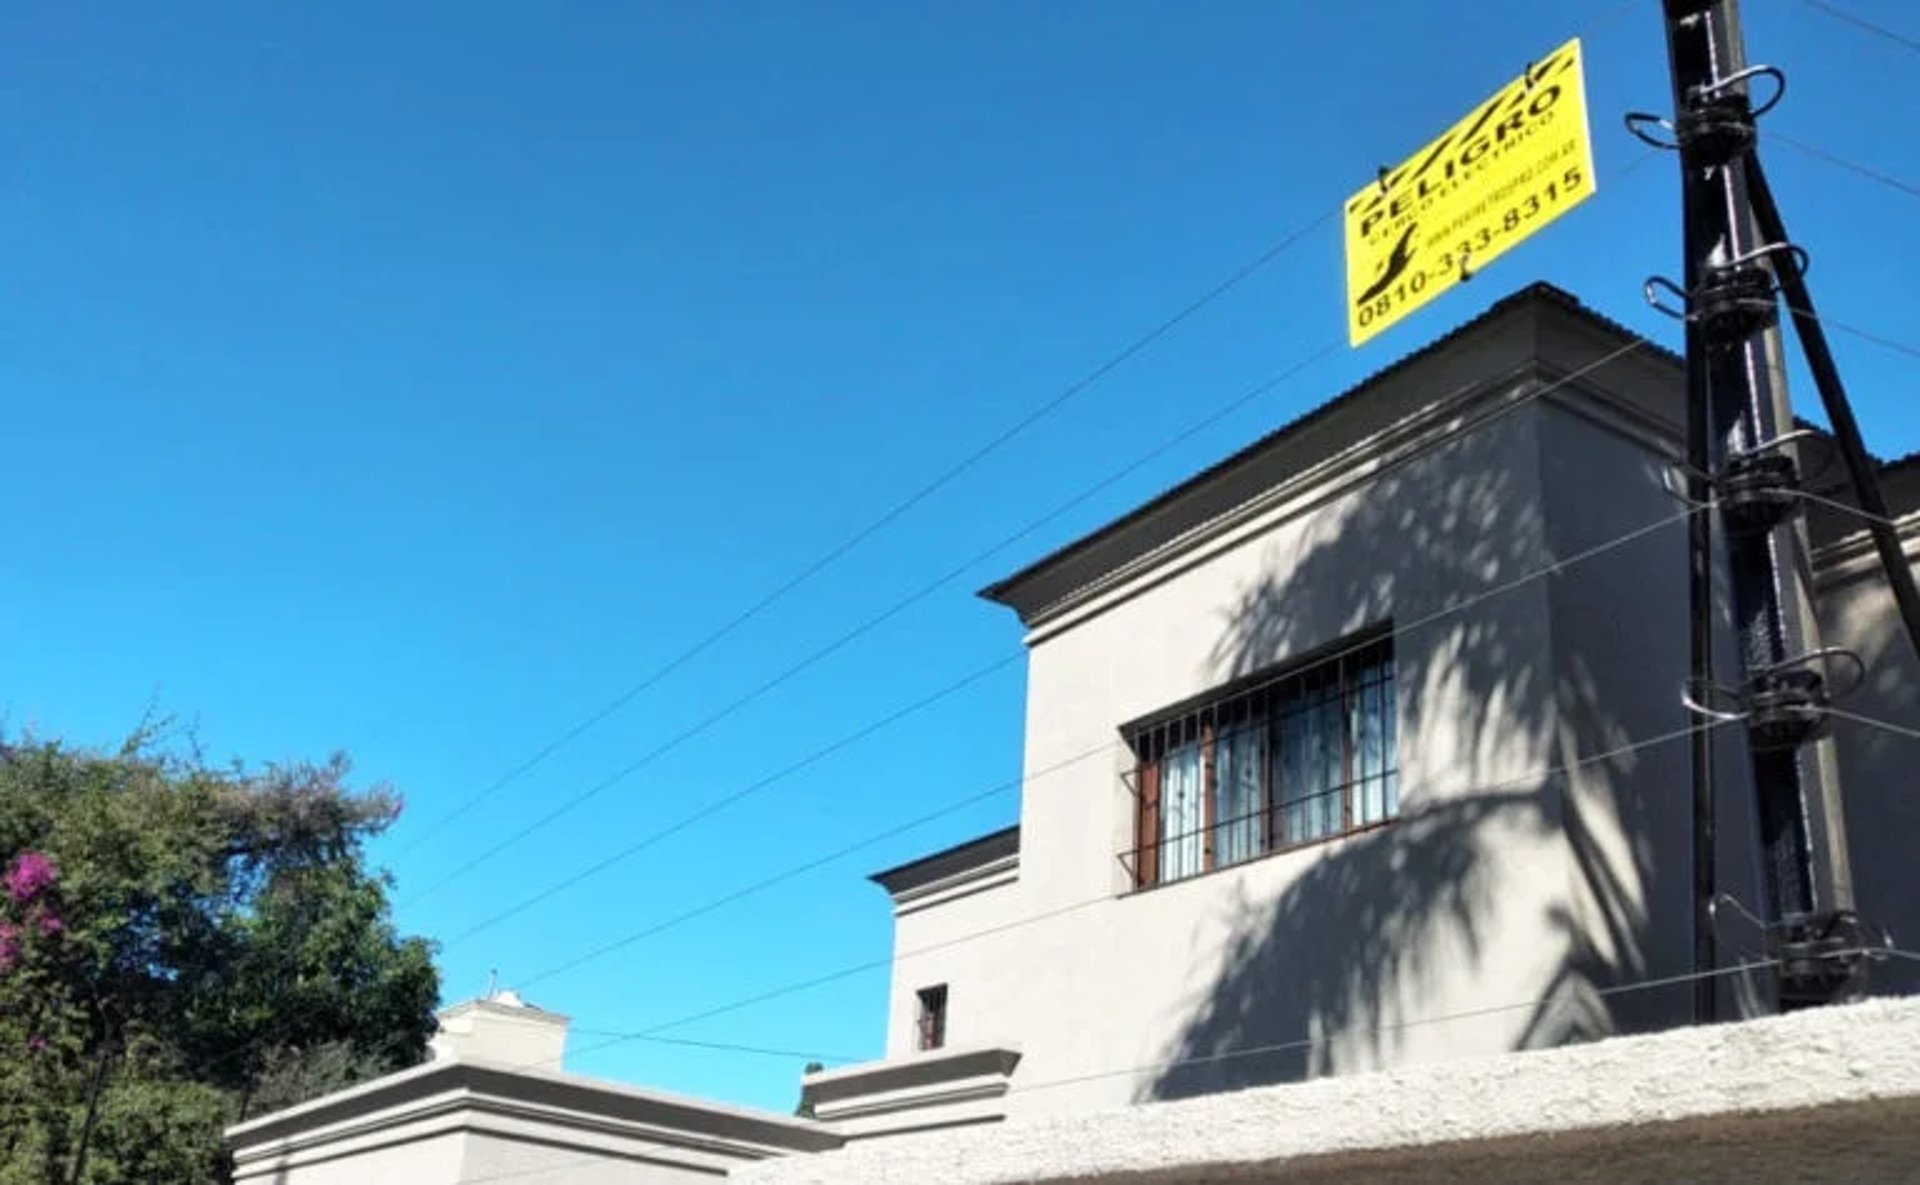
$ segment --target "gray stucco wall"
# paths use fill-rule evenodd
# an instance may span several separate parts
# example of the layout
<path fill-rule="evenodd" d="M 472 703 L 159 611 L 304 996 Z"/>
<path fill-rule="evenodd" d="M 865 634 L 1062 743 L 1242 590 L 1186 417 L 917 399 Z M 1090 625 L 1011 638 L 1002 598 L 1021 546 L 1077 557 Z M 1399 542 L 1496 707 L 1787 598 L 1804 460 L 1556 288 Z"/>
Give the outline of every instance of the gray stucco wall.
<path fill-rule="evenodd" d="M 1899 945 L 1911 949 L 1920 944 L 1920 876 L 1915 875 L 1914 851 L 1920 835 L 1920 741 L 1841 718 L 1832 723 L 1843 781 L 1858 904 L 1863 919 L 1890 932 Z M 1920 729 L 1920 670 L 1880 569 L 1859 538 L 1841 549 L 1820 584 L 1823 641 L 1855 650 L 1866 664 L 1866 677 L 1858 690 L 1838 702 L 1847 711 L 1910 729 Z M 1920 963 L 1898 962 L 1875 966 L 1871 987 L 1879 993 L 1920 992 Z M 1909 559 L 1920 549 L 1920 538 L 1910 526 L 1906 545 Z"/>
<path fill-rule="evenodd" d="M 473 1185 L 513 1181 L 592 1185 L 713 1181 L 739 1165 L 773 1156 L 822 1151 L 841 1145 L 840 1137 L 809 1120 L 733 1107 L 549 1071 L 448 1057 L 231 1127 L 226 1134 L 236 1182 L 260 1185 L 363 1185 L 369 1181 L 417 1185 Z"/>
<path fill-rule="evenodd" d="M 1552 317 L 1500 326 L 1433 370 L 1412 369 L 1311 431 L 1292 461 L 1255 457 L 1272 489 L 1240 485 L 1242 504 L 1182 536 L 1160 531 L 1149 554 L 1079 589 L 1054 570 L 1033 577 L 1050 601 L 1020 592 L 1031 628 L 1020 868 L 1017 882 L 899 919 L 888 1056 L 910 1057 L 915 988 L 946 982 L 956 1040 L 1021 1051 L 1005 1107 L 1014 1120 L 1337 1073 L 1399 1067 L 1673 1026 L 1692 1018 L 1691 985 L 1639 986 L 1692 970 L 1691 792 L 1682 687 L 1687 673 L 1686 523 L 1667 460 L 1680 450 L 1681 368 L 1657 353 L 1630 354 L 1520 410 L 1500 414 L 1508 399 L 1609 355 L 1622 339 L 1589 320 Z M 1396 628 L 1402 817 L 1396 825 L 1136 894 L 1117 854 L 1131 846 L 1134 813 L 1119 725 L 1388 621 Z M 1920 927 L 1920 899 L 1906 854 L 1920 820 L 1920 795 L 1899 794 L 1908 742 L 1838 724 L 1863 910 L 1904 938 Z M 1872 670 L 1855 710 L 1920 727 L 1920 668 L 1907 655 L 1882 584 L 1839 573 L 1822 580 L 1826 641 L 1860 648 Z M 1719 888 L 1752 909 L 1760 903 L 1744 737 L 1737 725 L 1716 731 Z M 1722 966 L 1764 957 L 1766 937 L 1730 908 L 1717 922 Z M 1766 1011 L 1764 984 L 1729 974 L 1718 985 L 1724 1018 Z M 1509 592 L 1489 590 L 1638 530 L 1641 538 Z M 1920 978 L 1904 965 L 1878 971 L 1881 990 L 1911 990 Z M 1126 540 L 1101 536 L 1102 556 L 1125 552 Z M 1423 619 L 1483 595 L 1463 612 Z M 1067 560 L 1098 573 L 1106 560 Z"/>
<path fill-rule="evenodd" d="M 1362 453 L 1337 457 L 1261 511 L 1036 624 L 1031 641 L 1019 881 L 1000 890 L 900 919 L 888 1054 L 907 1054 L 915 988 L 945 981 L 956 1035 L 1022 1051 L 1007 1109 L 1012 1117 L 1078 1111 L 1312 1076 L 1503 1051 L 1684 1019 L 1687 995 L 1605 998 L 1598 991 L 1687 966 L 1685 742 L 1554 777 L 1550 767 L 1685 725 L 1676 697 L 1685 662 L 1683 526 L 1422 625 L 1421 619 L 1681 507 L 1660 488 L 1653 444 L 1542 401 L 1458 435 L 1457 419 L 1490 411 L 1523 380 L 1511 377 Z M 1393 826 L 1135 894 L 1117 854 L 1131 845 L 1134 812 L 1118 725 L 1389 620 L 1395 625 L 1402 819 Z M 1049 918 L 919 955 L 917 949 L 1017 919 Z M 1672 381 L 1670 373 L 1643 367 L 1628 377 Z"/>
<path fill-rule="evenodd" d="M 1686 550 L 1685 504 L 1672 495 L 1664 456 L 1679 445 L 1654 426 L 1637 440 L 1583 397 L 1556 403 L 1541 415 L 1538 428 L 1546 530 L 1555 557 L 1571 560 L 1638 532 L 1648 532 L 1593 559 L 1576 563 L 1546 583 L 1552 634 L 1553 761 L 1565 764 L 1684 730 L 1696 724 L 1679 699 L 1688 661 Z M 1528 1043 L 1543 1045 L 1676 1023 L 1690 1015 L 1692 989 L 1685 985 L 1598 996 L 1597 992 L 1692 970 L 1688 738 L 1681 737 L 1572 769 L 1564 776 L 1561 827 L 1569 892 L 1565 903 L 1548 903 L 1564 954 Z"/>

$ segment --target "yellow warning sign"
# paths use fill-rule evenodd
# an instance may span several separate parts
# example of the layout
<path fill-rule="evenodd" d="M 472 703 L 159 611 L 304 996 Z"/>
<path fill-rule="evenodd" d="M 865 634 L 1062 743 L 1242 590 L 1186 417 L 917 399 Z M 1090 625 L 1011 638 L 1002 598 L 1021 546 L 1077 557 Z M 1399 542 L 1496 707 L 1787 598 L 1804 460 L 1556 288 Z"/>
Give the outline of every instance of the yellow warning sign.
<path fill-rule="evenodd" d="M 1527 70 L 1435 140 L 1355 193 L 1344 206 L 1349 337 L 1356 347 L 1469 276 L 1595 192 L 1580 43 L 1576 37 Z"/>

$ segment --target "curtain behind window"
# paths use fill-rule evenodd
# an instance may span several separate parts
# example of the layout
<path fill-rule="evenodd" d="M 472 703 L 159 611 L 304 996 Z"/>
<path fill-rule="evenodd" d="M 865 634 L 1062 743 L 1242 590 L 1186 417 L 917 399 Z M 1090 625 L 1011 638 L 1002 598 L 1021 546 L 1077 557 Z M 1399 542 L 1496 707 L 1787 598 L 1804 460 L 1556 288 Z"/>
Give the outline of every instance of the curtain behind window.
<path fill-rule="evenodd" d="M 1336 674 L 1334 679 L 1300 683 L 1286 689 L 1281 698 L 1276 738 L 1280 756 L 1280 796 L 1284 842 L 1299 843 L 1330 836 L 1342 830 L 1346 750 L 1345 742 L 1346 722 Z"/>
<path fill-rule="evenodd" d="M 1260 853 L 1263 830 L 1260 795 L 1263 736 L 1258 728 L 1245 727 L 1219 738 L 1216 746 L 1213 850 L 1215 866 L 1221 866 L 1250 859 Z"/>
<path fill-rule="evenodd" d="M 1349 694 L 1352 777 L 1353 822 L 1356 827 L 1380 822 L 1397 814 L 1397 759 L 1395 737 L 1392 659 L 1383 657 L 1358 665 L 1352 675 L 1353 689 Z"/>
<path fill-rule="evenodd" d="M 1189 744 L 1170 750 L 1162 760 L 1160 880 L 1166 882 L 1195 875 L 1201 872 L 1204 834 L 1202 750 L 1198 744 Z"/>

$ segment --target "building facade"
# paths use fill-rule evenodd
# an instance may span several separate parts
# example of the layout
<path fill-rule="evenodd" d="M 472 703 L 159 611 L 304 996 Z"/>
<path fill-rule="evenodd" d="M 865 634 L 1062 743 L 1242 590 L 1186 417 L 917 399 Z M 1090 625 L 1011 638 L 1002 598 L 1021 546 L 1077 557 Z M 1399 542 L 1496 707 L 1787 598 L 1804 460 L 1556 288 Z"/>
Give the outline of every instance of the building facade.
<path fill-rule="evenodd" d="M 1023 797 L 1018 827 L 878 875 L 895 904 L 896 944 L 885 1059 L 807 1078 L 816 1115 L 858 1139 L 1013 1119 L 1068 1115 L 1355 1071 L 1412 1067 L 1675 1026 L 1692 1017 L 1692 921 L 1688 730 L 1707 726 L 1680 701 L 1687 670 L 1687 515 L 1673 461 L 1682 454 L 1683 362 L 1553 289 L 1537 284 L 1311 413 L 983 592 L 1021 617 L 1029 649 Z M 1911 651 L 1844 515 L 1816 519 L 1831 641 L 1857 647 L 1870 666 L 1865 714 L 1915 718 Z M 1841 730 L 1852 810 L 1874 823 L 1855 835 L 1863 915 L 1898 930 L 1915 903 L 1898 863 L 1860 858 L 1909 807 L 1884 801 L 1898 752 Z M 1719 887 L 1749 910 L 1761 899 L 1745 795 L 1723 790 L 1718 799 Z M 1763 952 L 1766 940 L 1730 907 L 1719 919 L 1723 966 Z M 1756 971 L 1719 979 L 1728 1016 L 1766 1012 L 1767 986 Z M 1715 732 L 1723 770 L 1743 769 L 1746 739 L 1736 726 Z"/>
<path fill-rule="evenodd" d="M 561 1072 L 569 1019 L 500 993 L 443 1009 L 428 1063 L 236 1125 L 227 1131 L 235 1185 L 473 1185 L 514 1182 L 566 1185 L 670 1185 L 726 1178 L 736 1167 L 766 1158 L 836 1149 L 844 1138 L 812 1121 L 608 1082 Z"/>

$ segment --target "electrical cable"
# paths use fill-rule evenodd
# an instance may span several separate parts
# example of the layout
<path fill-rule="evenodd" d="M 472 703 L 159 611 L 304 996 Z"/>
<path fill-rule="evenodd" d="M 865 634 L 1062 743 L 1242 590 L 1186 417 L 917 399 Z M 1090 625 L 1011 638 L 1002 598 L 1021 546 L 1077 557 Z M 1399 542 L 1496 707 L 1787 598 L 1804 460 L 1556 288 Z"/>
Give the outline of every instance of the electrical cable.
<path fill-rule="evenodd" d="M 1890 518 L 1878 515 L 1850 503 L 1806 490 L 1795 488 L 1784 491 L 1794 496 L 1865 521 L 1882 523 L 1886 525 L 1897 527 L 1902 525 L 1898 518 Z"/>
<path fill-rule="evenodd" d="M 576 1057 L 720 1016 L 877 969 L 895 966 L 900 962 L 1122 899 L 1122 895 L 1111 891 L 1052 909 L 895 954 L 886 958 L 864 961 L 644 1028 L 622 1037 L 612 1038 L 576 1051 Z M 1707 721 L 1617 746 L 1601 752 L 1449 794 L 1449 798 L 1485 795 L 1559 777 L 1588 766 L 1612 760 L 1723 726 L 1722 722 Z"/>
<path fill-rule="evenodd" d="M 974 792 L 929 814 L 901 823 L 652 925 L 516 982 L 523 988 L 577 968 L 644 939 L 828 863 L 928 821 L 1024 785 L 1063 768 L 1115 750 L 1123 741 L 1108 741 L 1042 769 Z M 1689 507 L 1465 597 L 1395 627 L 1394 637 L 1429 626 L 1506 593 L 1628 545 L 1707 509 Z M 1610 362 L 1648 343 L 1637 338 L 1552 382 L 1530 390 L 1438 442 L 1423 446 L 1422 451 L 1437 447 L 1458 433 L 1477 430 L 1581 379 Z M 1320 657 L 1320 663 L 1335 661 L 1378 640 L 1372 639 Z M 877 966 L 890 966 L 891 959 L 836 973 L 819 982 L 829 982 Z M 211 1060 L 216 1065 L 259 1045 L 257 1038 Z M 1098 902 L 1088 901 L 1069 907 L 1069 912 Z M 1298 672 L 1274 675 L 1269 684 Z M 681 1019 L 664 1028 L 693 1022 Z M 1602 754 L 1597 761 L 1617 754 Z"/>
<path fill-rule="evenodd" d="M 1008 1085 L 1007 1094 L 1040 1091 L 1117 1077 L 1159 1073 L 1189 1065 L 1206 1064 L 1322 1046 L 1352 1036 L 1382 1037 L 1401 1032 L 1539 1007 L 1543 1001 L 1532 999 L 1458 1010 L 1450 1013 L 1364 1027 L 1335 1034 L 1303 1037 L 1295 1040 L 1229 1048 L 1213 1054 L 1164 1060 L 1127 1067 Z M 1769 971 L 1782 965 L 1777 958 L 1756 957 L 1719 968 L 1651 977 L 1591 989 L 1594 997 L 1606 999 L 1718 979 Z M 470 1185 L 511 1180 L 533 1175 L 608 1164 L 609 1157 L 602 1155 L 468 1179 Z M 1920 953 L 1889 946 L 1865 946 L 1836 952 L 1836 956 L 1920 961 Z M 1521 1050 L 1506 1055 L 1521 1059 L 1540 1051 Z M 1288 1081 L 1275 1081 L 1272 1086 L 1298 1085 Z"/>
<path fill-rule="evenodd" d="M 1920 187 L 1910 184 L 1890 175 L 1768 127 L 1762 133 L 1764 139 L 1773 140 L 1787 145 L 1808 156 L 1824 161 L 1912 197 L 1920 197 Z"/>
<path fill-rule="evenodd" d="M 517 915 L 725 809 L 767 789 L 874 734 L 941 701 L 1009 666 L 1023 656 L 1018 650 L 949 683 L 905 707 L 864 726 L 751 783 L 684 816 L 518 902 L 481 920 L 442 943 L 444 948 L 457 945 Z M 917 826 L 940 816 L 934 815 L 915 820 L 907 826 Z"/>
<path fill-rule="evenodd" d="M 1516 408 L 1532 401 L 1532 399 L 1545 395 L 1558 388 L 1579 378 L 1611 360 L 1643 345 L 1647 344 L 1645 339 L 1641 338 L 1636 338 L 1612 352 L 1587 365 L 1582 367 L 1574 372 L 1563 377 L 1548 386 L 1535 390 L 1520 400 L 1508 405 L 1495 415 L 1503 414 Z M 807 867 L 816 867 L 821 863 L 828 859 L 836 858 L 840 852 L 820 860 L 811 862 L 802 869 L 790 870 L 786 873 L 780 875 L 779 879 L 785 879 L 790 876 L 793 875 Z M 1568 560 L 1551 565 L 1546 569 L 1535 575 L 1544 575 L 1552 571 L 1557 571 L 1564 567 L 1568 564 L 1575 561 L 1578 557 L 1573 557 Z M 1244 396 L 1242 401 L 1249 399 L 1267 387 L 1280 380 L 1279 379 L 1272 380 Z M 1631 171 L 1635 167 L 1651 157 L 1652 153 L 1647 153 L 1627 167 L 1623 172 Z M 1298 236 L 1302 235 L 1312 228 L 1310 226 L 1297 231 L 1292 241 L 1297 241 Z M 1317 355 L 1300 364 L 1295 369 L 1300 369 L 1316 360 L 1319 355 Z M 1273 249 L 1272 254 L 1276 254 L 1290 244 L 1290 242 L 1279 245 Z M 736 899 L 747 891 L 752 891 L 751 886 L 748 890 L 729 895 L 728 900 Z M 1214 294 L 1215 295 L 1238 280 L 1231 280 Z M 716 907 L 718 903 L 713 903 L 697 912 L 704 912 L 708 909 Z M 1454 607 L 1454 611 L 1465 608 L 1467 604 L 1464 604 Z M 1323 353 L 1334 348 L 1333 346 L 1323 347 Z M 549 894 L 557 889 L 543 891 L 543 895 Z M 1466 603 L 1470 605 L 1474 601 L 1480 598 L 1472 598 Z M 1481 425 L 1477 423 L 1471 426 L 1476 428 Z M 1189 432 L 1197 429 L 1200 425 L 1196 425 L 1194 429 L 1190 429 Z M 1489 593 L 1500 590 L 1489 590 Z M 1205 299 L 1210 299 L 1211 297 L 1203 298 L 1203 304 Z M 597 788 L 589 793 L 597 792 Z M 1662 524 L 1654 524 L 1655 527 Z M 1224 414 L 1224 409 L 1223 411 L 1218 414 Z M 1626 6 L 1622 5 L 1623 10 Z M 1182 316 L 1187 315 L 1184 312 Z M 642 758 L 643 761 L 648 758 Z M 1324 221 L 1324 217 L 1320 220 Z"/>
<path fill-rule="evenodd" d="M 1479 429 L 1490 423 L 1584 378 L 1611 362 L 1649 344 L 1647 339 L 1636 336 L 1628 342 L 1552 381 L 1510 399 L 1492 412 L 1472 421 L 1455 425 L 1448 438 Z M 866 845 L 855 844 L 786 871 L 764 881 L 727 895 L 722 901 L 708 903 L 685 914 L 649 929 L 656 933 L 672 925 L 676 925 L 690 917 L 703 914 L 766 886 L 786 880 Z M 1486 590 L 1460 603 L 1444 608 L 1429 616 L 1435 620 L 1450 613 L 1461 611 L 1482 600 L 1526 581 L 1550 574 L 1606 549 L 1608 545 L 1604 545 L 1553 563 L 1535 573 L 1516 582 Z M 1301 363 L 1243 394 L 1236 403 L 1251 399 L 1263 390 L 1308 365 L 1334 347 L 1330 345 Z M 567 966 L 568 970 L 598 956 L 606 950 L 616 949 L 638 939 L 630 935 L 605 948 L 589 953 L 588 958 L 572 960 Z M 212 1059 L 211 1064 L 218 1064 L 246 1052 L 263 1040 L 256 1038 Z M 1022 779 L 991 788 L 971 798 L 976 801 L 1021 785 Z M 1188 428 L 1183 435 L 1197 431 L 1211 419 L 1227 414 L 1234 405 L 1230 404 Z M 925 820 L 924 818 L 888 829 L 871 840 L 875 842 Z M 932 813 L 931 817 L 937 817 L 961 809 L 972 802 L 964 800 Z M 1664 524 L 1656 523 L 1632 533 L 1636 537 Z M 1123 469 L 1105 480 L 1109 483 L 1125 473 Z M 1111 746 L 1104 746 L 1077 759 L 1084 759 Z M 1135 467 L 1155 454 L 1149 454 L 1135 463 Z M 1622 540 L 1610 541 L 1613 546 L 1624 545 Z M 548 978 L 549 972 L 542 972 L 540 978 Z M 1410 623 L 1402 628 L 1414 628 L 1415 623 Z M 1431 449 L 1443 440 L 1426 446 Z M 521 980 L 521 987 L 531 981 Z M 1164 451 L 1166 444 L 1155 451 Z M 1684 517 L 1688 510 L 1675 518 Z M 480 926 L 491 924 L 489 919 Z"/>
<path fill-rule="evenodd" d="M 1920 729 L 1894 723 L 1828 705 L 1822 709 L 1827 715 L 1835 717 L 1891 734 L 1905 737 L 1911 739 L 1920 740 Z"/>
<path fill-rule="evenodd" d="M 961 578 L 974 567 L 1044 527 L 1216 422 L 1337 351 L 1339 342 L 1328 342 L 1301 361 L 1265 379 L 1128 464 L 1100 479 L 1043 515 L 904 596 L 742 696 L 735 699 L 529 823 L 462 864 L 407 900 L 409 906 L 443 887 L 718 724 L 846 646 Z"/>
<path fill-rule="evenodd" d="M 1834 329 L 1883 348 L 1920 360 L 1920 346 L 1872 332 L 1847 323 L 1843 323 L 1824 313 L 1817 314 L 1783 303 L 1788 312 L 1807 316 L 1829 328 Z"/>
<path fill-rule="evenodd" d="M 461 864 L 401 903 L 407 907 L 434 893 L 576 809 L 634 773 L 695 738 L 965 574 L 967 570 L 1051 522 L 1185 440 L 1338 349 L 1338 342 L 1329 342 L 1306 359 L 1259 384 L 1069 500 L 862 623 L 755 688 L 652 749 L 635 760 L 561 803 Z M 1648 149 L 1621 171 L 1623 176 L 1657 154 Z M 1318 224 L 1303 227 L 1269 253 L 1279 252 Z M 459 937 L 463 938 L 492 923 L 490 919 Z M 1637 338 L 1634 345 L 1644 344 L 1646 339 Z"/>
<path fill-rule="evenodd" d="M 598 862 L 470 926 L 447 944 L 451 946 L 607 869 L 669 835 L 768 786 L 795 769 L 802 768 L 886 724 L 883 720 L 880 725 L 869 725 L 849 737 L 834 742 L 784 770 L 736 792 L 664 829 L 639 839 Z M 786 870 L 713 903 L 709 903 L 643 933 L 648 935 L 714 909 L 743 895 L 778 884 L 872 844 L 1017 787 L 1021 782 L 1016 779 L 965 797 L 955 803 L 886 830 L 879 835 Z M 1395 634 L 1422 627 L 1488 598 L 1629 543 L 1694 514 L 1691 508 L 1663 518 L 1627 534 L 1552 563 L 1397 628 Z M 1592 373 L 1600 367 L 1646 344 L 1644 339 L 1635 339 L 1581 368 L 1501 406 L 1492 413 L 1458 430 L 1464 432 L 1478 430 L 1495 418 L 1507 415 Z M 631 935 L 565 965 L 567 970 L 634 942 L 636 936 Z M 1084 760 L 1111 747 L 1107 744 L 1068 760 L 1064 765 Z M 551 969 L 518 983 L 522 988 L 558 972 Z M 1356 650 L 1357 646 L 1320 660 L 1325 662 Z M 1258 392 L 1257 387 L 1235 402 L 1242 402 Z M 1230 407 L 1210 414 L 1209 419 L 1225 414 Z M 1020 656 L 1021 651 L 1002 660 L 1001 664 Z M 1144 464 L 1146 457 L 1129 467 Z M 905 714 L 896 713 L 890 720 Z"/>
<path fill-rule="evenodd" d="M 622 1030 L 601 1030 L 574 1026 L 569 1029 L 570 1034 L 607 1037 L 628 1037 L 649 1044 L 688 1048 L 706 1051 L 737 1053 L 824 1063 L 853 1064 L 867 1059 L 844 1055 L 725 1042 L 719 1042 L 660 1036 L 634 1036 Z"/>
<path fill-rule="evenodd" d="M 1809 6 L 1839 20 L 1876 35 L 1913 52 L 1920 52 L 1920 41 L 1851 13 L 1825 0 L 1802 0 Z"/>
<path fill-rule="evenodd" d="M 570 729 L 403 846 L 394 855 L 403 855 L 603 720 L 684 663 L 828 565 L 1048 413 L 1060 406 L 1282 255 L 1339 212 L 1337 206 L 1299 226 L 1235 272 L 966 458 L 817 562 L 655 672 Z M 644 765 L 767 693 L 872 628 L 904 606 L 898 606 L 767 682 L 641 760 Z M 627 767 L 465 863 L 408 900 L 408 905 L 434 892 L 631 774 L 637 766 Z M 1592 31 L 1611 23 L 1632 6 L 1632 0 L 1622 0 L 1597 23 Z M 1628 175 L 1655 154 L 1649 150 L 1623 168 L 1620 175 Z"/>
<path fill-rule="evenodd" d="M 441 831 L 641 695 L 865 542 L 1045 417 L 1077 397 L 1194 316 L 1256 274 L 1332 218 L 1339 209 L 1334 206 L 1293 230 L 1189 303 L 968 454 L 715 629 L 630 686 L 413 837 L 394 854 L 405 854 Z"/>
<path fill-rule="evenodd" d="M 1216 1053 L 1008 1086 L 1008 1094 L 1042 1090 L 1116 1077 L 1162 1072 L 1188 1065 L 1216 1063 L 1248 1057 L 1320 1047 L 1339 1038 L 1324 1035 L 1226 1050 Z M 1633 992 L 1690 984 L 1703 980 L 1778 966 L 1778 959 L 1764 959 L 1705 970 L 1649 978 L 1590 991 L 1592 996 L 1602 998 Z M 1543 1001 L 1537 999 L 1478 1007 L 1432 1017 L 1421 1017 L 1389 1024 L 1369 1026 L 1364 1032 L 1369 1035 L 1388 1035 L 1423 1027 L 1541 1007 Z"/>

